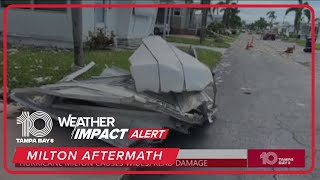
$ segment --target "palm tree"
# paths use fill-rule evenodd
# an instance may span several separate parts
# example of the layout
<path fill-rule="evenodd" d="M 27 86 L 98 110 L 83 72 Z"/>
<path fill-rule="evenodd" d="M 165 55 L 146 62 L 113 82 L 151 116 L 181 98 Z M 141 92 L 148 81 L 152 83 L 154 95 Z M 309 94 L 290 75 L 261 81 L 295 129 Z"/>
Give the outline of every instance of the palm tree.
<path fill-rule="evenodd" d="M 260 30 L 264 30 L 268 25 L 267 21 L 264 19 L 266 18 L 260 17 L 260 19 L 254 22 L 254 26 L 258 28 Z"/>
<path fill-rule="evenodd" d="M 285 14 L 286 15 L 291 12 L 295 12 L 295 16 L 294 23 L 295 33 L 298 34 L 299 34 L 299 32 L 301 21 L 304 14 L 307 18 L 309 23 L 311 19 L 311 14 L 309 10 L 308 9 L 298 8 L 290 8 L 288 9 L 287 10 Z M 298 0 L 298 3 L 301 4 L 308 4 L 308 2 L 303 2 L 303 0 Z"/>
<path fill-rule="evenodd" d="M 232 11 L 233 8 L 225 8 L 220 10 L 222 12 L 224 12 L 223 17 L 223 22 L 228 29 L 230 25 L 230 14 L 234 13 Z M 226 5 L 233 4 L 237 4 L 238 0 L 227 0 L 223 1 L 216 4 L 228 4 Z"/>
<path fill-rule="evenodd" d="M 241 19 L 238 15 L 238 13 L 241 11 L 237 8 L 232 8 L 231 7 L 230 12 L 228 15 L 228 22 L 230 27 L 232 28 L 236 28 L 241 26 Z"/>
<path fill-rule="evenodd" d="M 277 18 L 275 15 L 275 11 L 270 11 L 268 12 L 267 12 L 266 16 L 267 14 L 267 16 L 270 20 L 270 27 L 271 29 L 273 25 L 273 21 Z"/>

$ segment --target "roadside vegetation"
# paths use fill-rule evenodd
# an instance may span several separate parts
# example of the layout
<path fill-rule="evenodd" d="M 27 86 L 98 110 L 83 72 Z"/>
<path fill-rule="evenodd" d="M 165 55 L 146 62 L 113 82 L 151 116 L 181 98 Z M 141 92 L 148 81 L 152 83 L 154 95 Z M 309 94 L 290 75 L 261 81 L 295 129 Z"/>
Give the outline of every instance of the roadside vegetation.
<path fill-rule="evenodd" d="M 216 67 L 219 62 L 221 58 L 222 54 L 218 52 L 210 50 L 197 48 L 196 50 L 197 52 L 198 58 L 201 62 L 205 64 L 211 69 Z"/>
<path fill-rule="evenodd" d="M 211 69 L 216 67 L 220 60 L 222 55 L 220 52 L 218 52 L 211 50 L 206 49 L 196 48 L 196 51 L 199 61 L 206 65 Z M 189 53 L 191 51 L 191 47 L 178 47 L 178 48 L 187 53 Z"/>
<path fill-rule="evenodd" d="M 171 35 L 167 37 L 167 41 L 171 42 L 187 44 L 192 45 L 200 45 L 212 47 L 224 48 L 228 48 L 237 38 L 239 34 L 241 29 L 246 25 L 245 21 L 242 21 L 239 15 L 241 9 L 235 8 L 212 8 L 213 14 L 217 11 L 223 14 L 222 19 L 218 21 L 212 20 L 210 24 L 207 24 L 208 20 L 208 9 L 203 8 L 201 11 L 201 23 L 199 29 L 194 33 L 197 35 Z M 221 1 L 216 4 L 236 4 L 239 2 L 235 0 L 224 0 L 226 1 Z M 209 4 L 212 2 L 208 0 L 201 0 L 201 4 Z"/>
<path fill-rule="evenodd" d="M 7 77 L 8 86 L 9 90 L 16 88 L 27 87 L 34 87 L 54 83 L 60 80 L 70 73 L 74 60 L 73 51 L 65 50 L 42 49 L 38 48 L 8 48 L 7 69 L 8 76 Z M 92 61 L 96 63 L 91 69 L 79 77 L 78 79 L 86 79 L 101 74 L 106 67 L 106 65 L 110 67 L 112 65 L 129 70 L 130 65 L 128 59 L 134 51 L 130 50 L 119 51 L 103 50 L 85 50 L 84 55 L 86 65 Z M 201 61 L 202 62 L 210 67 L 212 67 L 219 61 L 221 54 L 213 51 L 207 50 L 197 49 L 198 56 Z M 3 68 L 2 55 L 1 60 L 0 68 Z M 0 82 L 2 85 L 3 80 L 1 75 Z M 184 51 L 188 51 L 187 47 Z"/>
<path fill-rule="evenodd" d="M 23 48 L 15 49 L 8 49 L 7 68 L 7 76 L 8 88 L 11 89 L 23 87 L 33 87 L 57 82 L 67 75 L 71 73 L 71 68 L 74 61 L 73 52 L 74 51 L 41 49 L 35 48 Z M 128 59 L 133 52 L 134 51 L 110 51 L 90 50 L 84 52 L 84 57 L 86 64 L 90 63 L 92 61 L 97 64 L 79 78 L 83 79 L 98 75 L 104 70 L 107 64 L 109 66 L 114 65 L 123 68 L 128 69 L 129 67 Z M 3 66 L 2 56 L 1 59 L 1 70 Z M 3 82 L 2 75 L 1 77 L 1 83 Z"/>
<path fill-rule="evenodd" d="M 186 44 L 195 45 L 202 45 L 211 47 L 226 48 L 230 47 L 230 44 L 226 42 L 222 39 L 222 40 L 211 38 L 206 38 L 204 42 L 201 44 L 200 42 L 200 38 L 196 37 L 186 37 L 174 36 L 170 36 L 165 39 L 169 42 L 181 43 Z"/>

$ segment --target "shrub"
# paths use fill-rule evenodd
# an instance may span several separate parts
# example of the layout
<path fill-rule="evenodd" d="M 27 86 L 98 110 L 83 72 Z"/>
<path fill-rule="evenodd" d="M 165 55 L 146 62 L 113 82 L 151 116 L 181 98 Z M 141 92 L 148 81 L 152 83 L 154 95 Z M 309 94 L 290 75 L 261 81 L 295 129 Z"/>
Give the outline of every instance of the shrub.
<path fill-rule="evenodd" d="M 211 31 L 218 33 L 219 33 L 219 34 L 224 32 L 225 26 L 224 24 L 220 22 L 221 23 L 212 23 L 208 26 L 208 30 Z"/>
<path fill-rule="evenodd" d="M 233 35 L 239 34 L 238 33 L 238 31 L 234 29 L 232 30 L 231 31 Z"/>
<path fill-rule="evenodd" d="M 112 30 L 111 33 L 107 33 L 109 32 L 104 28 L 98 28 L 95 32 L 91 32 L 90 30 L 88 40 L 86 43 L 86 47 L 90 49 L 97 50 L 101 50 L 108 49 L 112 46 L 114 45 L 115 41 L 114 42 L 115 35 Z"/>
<path fill-rule="evenodd" d="M 224 39 L 221 37 L 216 37 L 215 39 L 214 37 L 214 42 L 219 43 L 224 43 Z"/>

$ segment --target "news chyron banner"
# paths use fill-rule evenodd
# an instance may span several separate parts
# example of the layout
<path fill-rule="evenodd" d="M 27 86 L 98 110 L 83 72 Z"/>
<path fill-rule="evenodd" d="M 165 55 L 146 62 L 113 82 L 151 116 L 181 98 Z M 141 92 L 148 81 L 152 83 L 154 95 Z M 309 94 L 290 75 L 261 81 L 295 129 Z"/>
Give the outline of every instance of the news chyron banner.
<path fill-rule="evenodd" d="M 12 162 L 17 167 L 111 167 L 136 167 L 140 166 L 155 167 L 190 167 L 194 168 L 201 167 L 229 167 L 250 168 L 263 167 L 267 168 L 280 167 L 286 168 L 290 167 L 301 168 L 305 167 L 305 150 L 301 149 L 181 149 L 177 148 L 117 147 L 53 147 L 48 145 L 55 142 L 55 138 L 48 138 L 53 128 L 53 119 L 45 112 L 37 111 L 32 113 L 24 112 L 17 118 L 17 126 L 21 126 L 21 137 L 16 138 L 17 145 Z M 70 115 L 66 117 L 58 117 L 58 122 L 61 127 L 72 127 L 73 130 L 69 137 L 73 140 L 90 140 L 96 138 L 102 140 L 106 140 L 110 139 L 115 140 L 129 141 L 134 140 L 165 140 L 170 129 L 148 128 L 131 129 L 117 128 L 115 125 L 116 119 L 112 117 L 101 117 L 97 118 L 83 117 L 74 117 Z M 43 128 L 35 128 L 35 121 L 38 119 L 42 119 L 45 123 Z M 38 146 L 30 146 L 35 144 Z"/>

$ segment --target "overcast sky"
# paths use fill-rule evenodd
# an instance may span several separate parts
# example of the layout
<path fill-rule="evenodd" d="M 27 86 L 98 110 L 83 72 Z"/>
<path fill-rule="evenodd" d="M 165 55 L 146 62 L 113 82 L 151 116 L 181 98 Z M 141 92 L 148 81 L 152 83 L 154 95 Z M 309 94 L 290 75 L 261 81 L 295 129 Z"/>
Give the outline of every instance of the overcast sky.
<path fill-rule="evenodd" d="M 266 17 L 266 13 L 269 11 L 274 10 L 276 13 L 277 18 L 276 21 L 280 22 L 287 21 L 293 24 L 295 13 L 293 12 L 289 13 L 286 17 L 285 14 L 286 8 L 273 8 L 275 9 L 270 8 L 266 9 L 240 9 L 240 15 L 242 19 L 248 22 L 252 22 L 258 19 L 262 16 L 262 17 Z M 250 3 L 254 2 L 255 3 L 264 4 L 268 3 L 277 4 L 297 4 L 298 0 L 282 1 L 278 1 L 272 0 L 274 1 L 239 1 L 239 4 Z M 309 0 L 308 3 L 314 8 L 316 13 L 316 17 L 320 17 L 320 2 L 319 0 L 315 1 L 311 1 Z"/>
<path fill-rule="evenodd" d="M 287 21 L 291 24 L 293 24 L 295 13 L 293 12 L 289 13 L 285 18 L 285 12 L 287 8 L 277 8 L 271 9 L 273 8 L 260 9 L 262 8 L 256 9 L 247 9 L 241 8 L 239 14 L 243 20 L 244 20 L 248 23 L 252 22 L 259 19 L 261 17 L 265 17 L 266 19 L 266 13 L 269 11 L 273 10 L 277 13 L 275 14 L 277 18 L 276 21 L 280 22 Z M 239 0 L 239 4 L 290 4 L 297 4 L 299 0 L 289 0 L 285 1 L 273 0 L 266 1 L 256 0 Z M 316 13 L 316 17 L 320 17 L 320 1 L 318 0 L 308 0 L 309 5 L 310 5 L 314 8 Z M 220 1 L 218 0 L 212 0 L 212 3 L 216 3 Z M 305 0 L 306 3 L 307 0 Z"/>

